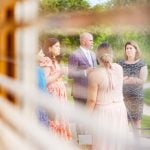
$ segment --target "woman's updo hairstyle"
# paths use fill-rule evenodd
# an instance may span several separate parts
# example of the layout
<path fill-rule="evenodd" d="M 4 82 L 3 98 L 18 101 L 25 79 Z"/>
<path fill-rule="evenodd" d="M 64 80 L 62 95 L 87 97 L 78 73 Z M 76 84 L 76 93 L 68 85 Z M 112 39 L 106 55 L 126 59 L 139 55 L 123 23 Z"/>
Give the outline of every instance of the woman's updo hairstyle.
<path fill-rule="evenodd" d="M 103 64 L 106 68 L 111 68 L 111 64 L 113 60 L 112 48 L 111 47 L 107 42 L 105 42 L 103 43 L 98 46 L 96 56 L 97 54 L 97 59 L 99 63 L 99 64 Z"/>

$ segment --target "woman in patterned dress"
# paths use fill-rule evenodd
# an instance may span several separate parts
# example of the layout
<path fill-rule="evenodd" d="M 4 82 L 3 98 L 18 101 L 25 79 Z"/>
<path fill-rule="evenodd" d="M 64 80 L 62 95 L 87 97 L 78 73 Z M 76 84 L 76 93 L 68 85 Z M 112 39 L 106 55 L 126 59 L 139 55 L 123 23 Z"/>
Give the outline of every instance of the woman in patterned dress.
<path fill-rule="evenodd" d="M 144 96 L 143 86 L 145 81 L 146 81 L 148 72 L 147 70 L 147 66 L 145 64 L 143 60 L 141 60 L 141 52 L 136 42 L 132 41 L 130 41 L 125 44 L 125 59 L 120 61 L 119 64 L 122 66 L 124 74 L 124 84 L 123 88 L 124 102 L 125 102 L 128 113 L 128 119 L 131 124 L 132 122 L 135 128 L 140 128 L 141 126 L 141 122 L 143 110 Z"/>
<path fill-rule="evenodd" d="M 45 54 L 43 61 L 39 64 L 44 68 L 45 72 L 46 80 L 47 84 L 47 88 L 48 92 L 49 92 L 56 97 L 56 99 L 63 103 L 65 103 L 67 102 L 67 98 L 66 89 L 65 85 L 62 79 L 62 74 L 63 76 L 66 72 L 66 70 L 63 70 L 60 66 L 60 42 L 55 38 L 49 38 L 45 41 L 42 51 L 43 49 L 44 56 Z M 56 134 L 55 133 L 68 140 L 72 139 L 71 138 L 71 134 L 68 123 L 63 119 L 59 116 L 55 117 L 55 119 L 54 120 L 50 120 L 50 126 L 54 134 Z"/>

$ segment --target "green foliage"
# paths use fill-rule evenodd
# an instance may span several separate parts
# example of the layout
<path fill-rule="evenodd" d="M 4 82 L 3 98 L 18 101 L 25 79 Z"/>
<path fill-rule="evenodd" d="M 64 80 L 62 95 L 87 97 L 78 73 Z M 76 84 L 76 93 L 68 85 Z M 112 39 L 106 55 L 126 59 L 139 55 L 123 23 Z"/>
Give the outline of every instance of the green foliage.
<path fill-rule="evenodd" d="M 57 5 L 58 7 L 58 1 L 56 0 L 41 0 L 40 3 L 40 7 L 41 11 L 45 12 L 50 11 L 56 11 L 54 12 L 58 11 Z"/>
<path fill-rule="evenodd" d="M 144 115 L 142 120 L 141 123 L 142 128 L 148 128 L 149 129 L 150 127 L 150 116 L 148 116 Z M 146 137 L 149 137 L 150 135 L 150 130 L 146 130 L 142 130 L 142 135 Z"/>
<path fill-rule="evenodd" d="M 150 116 L 148 116 L 144 115 L 141 123 L 142 124 L 142 128 L 150 128 Z M 145 130 L 143 130 L 142 134 L 149 137 L 150 135 L 150 131 L 148 130 L 143 131 Z"/>
<path fill-rule="evenodd" d="M 98 34 L 94 34 L 94 48 L 97 48 L 100 43 L 106 41 L 108 41 L 108 37 L 109 35 L 105 33 L 102 33 Z"/>
<path fill-rule="evenodd" d="M 142 121 L 142 128 L 150 128 L 150 116 L 148 116 L 144 115 Z"/>
<path fill-rule="evenodd" d="M 146 4 L 150 3 L 150 1 L 148 0 L 141 0 L 143 1 L 139 0 L 109 0 L 105 5 L 108 7 L 124 6 L 130 6 L 140 4 L 141 5 L 142 4 Z"/>
<path fill-rule="evenodd" d="M 148 105 L 150 105 L 150 89 L 146 89 L 145 91 L 144 89 L 144 102 Z"/>
<path fill-rule="evenodd" d="M 106 10 L 106 6 L 104 5 L 98 4 L 96 5 L 90 9 L 96 12 L 101 12 Z"/>
<path fill-rule="evenodd" d="M 70 36 L 66 37 L 63 37 L 61 41 L 61 43 L 63 51 L 63 61 L 66 63 L 68 60 L 69 56 L 76 47 L 78 47 L 79 43 L 79 37 L 77 36 Z M 58 36 L 59 40 L 60 38 L 59 37 L 61 36 Z"/>
<path fill-rule="evenodd" d="M 65 11 L 63 10 L 67 11 L 78 10 L 83 10 L 89 8 L 89 4 L 84 0 L 58 0 L 60 11 Z"/>
<path fill-rule="evenodd" d="M 147 79 L 149 83 L 150 81 L 150 65 L 148 65 L 148 79 Z"/>
<path fill-rule="evenodd" d="M 86 10 L 90 8 L 90 7 L 87 1 L 85 0 L 41 0 L 40 3 L 40 13 L 51 12 L 62 12 L 78 10 Z"/>
<path fill-rule="evenodd" d="M 96 50 L 96 49 L 100 43 L 105 41 L 111 44 L 112 47 L 114 52 L 114 57 L 116 62 L 121 59 L 123 58 L 124 50 L 124 46 L 127 41 L 132 40 L 136 41 L 138 44 L 142 52 L 142 57 L 147 64 L 148 65 L 150 65 L 150 52 L 149 54 L 150 48 L 150 43 L 149 38 L 150 40 L 150 34 L 146 33 L 130 32 L 126 32 L 118 34 L 111 32 L 108 30 L 106 31 L 100 32 L 96 31 L 93 33 L 94 37 L 94 50 Z M 81 33 L 74 35 L 67 35 L 46 33 L 42 33 L 40 36 L 40 43 L 44 43 L 42 42 L 48 37 L 54 37 L 58 38 L 61 42 L 62 47 L 64 54 L 64 61 L 66 62 L 68 58 L 67 58 L 73 50 L 77 48 L 79 45 L 79 34 Z M 150 68 L 149 69 L 150 71 Z"/>

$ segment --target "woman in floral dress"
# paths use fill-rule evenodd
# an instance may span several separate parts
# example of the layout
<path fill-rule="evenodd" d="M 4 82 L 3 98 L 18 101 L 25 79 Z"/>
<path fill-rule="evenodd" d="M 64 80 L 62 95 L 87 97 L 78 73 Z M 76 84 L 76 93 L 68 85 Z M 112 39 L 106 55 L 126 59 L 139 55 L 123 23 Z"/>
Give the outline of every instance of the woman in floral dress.
<path fill-rule="evenodd" d="M 62 74 L 63 75 L 65 71 L 60 67 L 60 42 L 55 38 L 48 38 L 45 42 L 42 50 L 44 54 L 44 58 L 40 65 L 41 66 L 44 68 L 45 72 L 46 80 L 47 84 L 47 88 L 48 92 L 49 92 L 56 97 L 56 100 L 58 100 L 63 103 L 67 103 L 67 99 L 66 88 L 62 78 Z M 69 124 L 64 120 L 62 116 L 55 116 L 55 118 L 54 120 L 50 120 L 50 126 L 53 132 L 68 140 L 72 139 L 71 138 L 71 133 L 69 128 Z"/>

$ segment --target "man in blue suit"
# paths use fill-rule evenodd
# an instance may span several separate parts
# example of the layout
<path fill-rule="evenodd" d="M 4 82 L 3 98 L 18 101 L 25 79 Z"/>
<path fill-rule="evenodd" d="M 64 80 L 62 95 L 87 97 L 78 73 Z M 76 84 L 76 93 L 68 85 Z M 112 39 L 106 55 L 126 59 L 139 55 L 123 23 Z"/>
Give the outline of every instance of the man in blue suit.
<path fill-rule="evenodd" d="M 82 104 L 85 104 L 87 100 L 87 96 L 88 78 L 88 74 L 96 67 L 97 63 L 95 53 L 92 51 L 93 47 L 93 35 L 87 32 L 85 32 L 80 35 L 80 47 L 76 50 L 70 55 L 68 64 L 69 66 L 68 70 L 70 80 L 71 79 L 73 79 L 72 91 L 72 95 L 74 99 L 75 102 L 78 102 Z"/>

